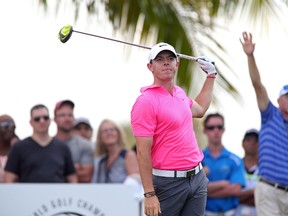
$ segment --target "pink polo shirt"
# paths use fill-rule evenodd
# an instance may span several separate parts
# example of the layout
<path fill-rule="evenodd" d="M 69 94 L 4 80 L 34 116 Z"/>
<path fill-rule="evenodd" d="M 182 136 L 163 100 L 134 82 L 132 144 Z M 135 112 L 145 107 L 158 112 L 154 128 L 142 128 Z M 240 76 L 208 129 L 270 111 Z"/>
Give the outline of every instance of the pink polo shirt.
<path fill-rule="evenodd" d="M 172 96 L 164 87 L 154 85 L 141 88 L 141 94 L 137 99 L 131 111 L 131 123 L 134 136 L 149 137 L 153 137 L 153 142 L 151 151 L 152 163 L 153 168 L 167 170 L 185 170 L 190 169 L 198 165 L 203 160 L 203 154 L 198 146 L 193 127 L 192 113 L 191 109 L 193 102 L 180 87 L 176 86 L 175 85 Z"/>

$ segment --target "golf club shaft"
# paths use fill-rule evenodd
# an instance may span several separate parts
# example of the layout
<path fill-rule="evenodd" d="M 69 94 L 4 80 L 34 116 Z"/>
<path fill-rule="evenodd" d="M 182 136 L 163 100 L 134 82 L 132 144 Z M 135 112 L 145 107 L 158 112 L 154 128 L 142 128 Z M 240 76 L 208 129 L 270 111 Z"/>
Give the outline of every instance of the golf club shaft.
<path fill-rule="evenodd" d="M 141 48 L 147 49 L 151 49 L 151 47 L 149 47 L 145 46 L 132 43 L 120 40 L 109 38 L 93 34 L 88 33 L 75 30 L 72 31 L 74 32 L 86 35 L 100 38 L 116 42 L 123 43 L 123 44 L 135 46 Z M 190 56 L 182 54 L 177 53 L 178 57 L 192 61 L 196 61 L 197 58 Z"/>
<path fill-rule="evenodd" d="M 116 42 L 123 43 L 125 44 L 134 46 L 147 49 L 151 49 L 150 47 L 139 45 L 132 43 L 124 41 L 114 39 L 101 36 L 93 34 L 82 32 L 74 30 L 72 31 L 74 32 L 90 36 L 92 36 L 104 39 L 110 40 Z"/>

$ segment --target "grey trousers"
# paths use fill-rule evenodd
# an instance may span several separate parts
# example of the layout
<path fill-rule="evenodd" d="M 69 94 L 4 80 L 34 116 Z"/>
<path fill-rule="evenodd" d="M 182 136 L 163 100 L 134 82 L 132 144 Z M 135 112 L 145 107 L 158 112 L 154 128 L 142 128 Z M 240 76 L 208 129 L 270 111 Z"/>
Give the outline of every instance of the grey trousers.
<path fill-rule="evenodd" d="M 161 216 L 203 216 L 205 212 L 206 201 L 207 197 L 207 190 L 208 180 L 203 170 L 203 168 L 199 173 L 191 178 L 181 178 L 165 177 L 153 176 L 153 180 L 155 191 L 160 203 L 161 212 Z"/>

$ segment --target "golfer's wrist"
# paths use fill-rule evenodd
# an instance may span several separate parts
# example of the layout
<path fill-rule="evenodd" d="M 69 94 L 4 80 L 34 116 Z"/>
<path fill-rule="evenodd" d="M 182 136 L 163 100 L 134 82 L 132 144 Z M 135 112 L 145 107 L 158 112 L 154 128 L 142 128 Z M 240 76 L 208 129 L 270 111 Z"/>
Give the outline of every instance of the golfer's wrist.
<path fill-rule="evenodd" d="M 215 79 L 216 78 L 216 74 L 210 74 L 206 76 L 206 78 L 210 78 Z"/>
<path fill-rule="evenodd" d="M 145 198 L 149 198 L 156 195 L 155 191 L 148 191 L 150 192 L 146 192 L 143 194 Z"/>

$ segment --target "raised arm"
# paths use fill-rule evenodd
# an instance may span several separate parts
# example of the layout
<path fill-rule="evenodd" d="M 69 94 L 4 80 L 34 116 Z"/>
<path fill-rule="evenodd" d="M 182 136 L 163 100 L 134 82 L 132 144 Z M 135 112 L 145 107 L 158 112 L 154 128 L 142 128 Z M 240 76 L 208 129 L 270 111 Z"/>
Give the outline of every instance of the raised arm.
<path fill-rule="evenodd" d="M 202 88 L 200 92 L 196 98 L 195 99 L 192 108 L 193 117 L 198 117 L 200 118 L 204 116 L 209 107 L 212 100 L 212 93 L 216 76 L 217 73 L 213 62 L 205 57 L 198 57 L 197 62 L 201 68 L 207 75 L 206 79 Z"/>
<path fill-rule="evenodd" d="M 249 73 L 251 81 L 255 91 L 258 105 L 259 109 L 262 111 L 266 109 L 269 103 L 269 100 L 267 92 L 265 86 L 262 84 L 260 74 L 254 57 L 255 43 L 253 43 L 252 33 L 243 32 L 242 35 L 242 40 L 240 37 L 240 41 L 244 52 L 247 56 Z"/>

